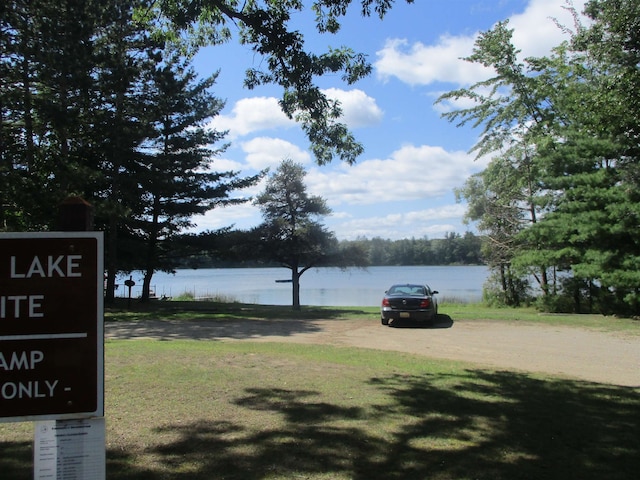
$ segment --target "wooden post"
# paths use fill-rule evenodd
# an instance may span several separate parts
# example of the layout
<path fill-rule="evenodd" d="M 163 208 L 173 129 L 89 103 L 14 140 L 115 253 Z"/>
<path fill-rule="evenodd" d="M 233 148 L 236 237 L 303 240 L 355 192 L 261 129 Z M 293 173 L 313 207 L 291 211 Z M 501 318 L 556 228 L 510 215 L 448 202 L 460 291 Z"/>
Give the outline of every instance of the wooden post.
<path fill-rule="evenodd" d="M 92 478 L 102 480 L 106 479 L 106 438 L 104 412 L 98 417 L 56 420 L 50 424 L 45 421 L 36 423 L 36 432 L 49 432 L 50 438 L 46 437 L 44 443 L 38 435 L 34 435 L 34 451 L 42 453 L 40 442 L 45 444 L 45 453 L 40 457 L 34 457 L 34 479 L 38 480 L 51 477 L 51 470 L 61 472 L 61 465 L 65 466 L 68 461 L 69 478 L 79 478 L 84 477 L 90 472 Z M 58 215 L 57 230 L 65 232 L 88 232 L 94 230 L 94 209 L 92 205 L 79 196 L 68 196 L 59 206 Z M 51 438 L 55 439 L 59 436 L 65 436 L 61 433 L 70 429 L 82 429 L 82 434 L 94 440 L 87 444 L 77 440 L 82 449 L 83 455 L 79 465 L 73 447 L 64 451 L 55 444 L 53 457 L 51 451 Z M 103 314 L 101 306 L 98 314 Z M 65 442 L 71 442 L 70 438 L 66 438 Z M 98 282 L 102 283 L 102 279 L 98 278 Z M 104 377 L 99 381 L 104 382 Z"/>
<path fill-rule="evenodd" d="M 94 217 L 93 210 L 93 206 L 82 198 L 78 196 L 69 196 L 59 205 L 59 214 L 57 227 L 59 231 L 93 231 L 93 223 Z"/>
<path fill-rule="evenodd" d="M 126 279 L 124 283 L 128 288 L 128 308 L 131 308 L 131 299 L 132 287 L 135 286 L 135 281 L 133 281 L 131 274 L 129 278 L 127 281 Z"/>

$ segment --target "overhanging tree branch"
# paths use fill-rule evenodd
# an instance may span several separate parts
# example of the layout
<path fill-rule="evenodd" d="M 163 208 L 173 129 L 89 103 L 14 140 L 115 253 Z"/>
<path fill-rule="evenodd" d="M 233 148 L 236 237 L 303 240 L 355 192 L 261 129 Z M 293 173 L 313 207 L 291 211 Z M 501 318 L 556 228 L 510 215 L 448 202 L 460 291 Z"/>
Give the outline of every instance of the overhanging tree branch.
<path fill-rule="evenodd" d="M 303 35 L 291 26 L 292 12 L 300 12 L 308 8 L 314 11 L 316 27 L 319 33 L 336 33 L 340 28 L 340 20 L 347 12 L 354 0 L 317 0 L 310 5 L 300 0 L 274 0 L 268 1 L 250 0 L 240 3 L 234 0 L 160 0 L 159 10 L 177 29 L 197 31 L 197 24 L 211 30 L 211 37 L 217 39 L 225 36 L 214 33 L 230 22 L 237 28 L 240 41 L 265 57 L 269 72 L 248 68 L 245 77 L 245 86 L 250 89 L 262 84 L 277 84 L 283 87 L 283 93 L 280 103 L 283 112 L 300 123 L 310 142 L 317 163 L 326 164 L 336 157 L 349 164 L 353 164 L 364 149 L 344 124 L 339 121 L 341 113 L 338 103 L 328 99 L 315 83 L 315 78 L 329 73 L 343 72 L 342 80 L 350 85 L 371 73 L 371 67 L 365 55 L 353 52 L 350 48 L 329 49 L 325 54 L 317 55 L 307 51 Z M 381 20 L 395 2 L 391 0 L 360 0 L 361 14 L 368 18 L 374 11 Z M 200 40 L 203 35 L 194 35 Z M 407 4 L 414 0 L 405 0 Z"/>

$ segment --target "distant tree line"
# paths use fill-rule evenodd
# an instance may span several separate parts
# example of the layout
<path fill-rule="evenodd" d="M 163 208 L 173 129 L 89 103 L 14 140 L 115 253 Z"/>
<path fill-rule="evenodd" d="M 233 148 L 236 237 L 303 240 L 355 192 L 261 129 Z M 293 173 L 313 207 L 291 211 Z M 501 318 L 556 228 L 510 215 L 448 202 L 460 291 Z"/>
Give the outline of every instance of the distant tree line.
<path fill-rule="evenodd" d="M 416 238 L 396 240 L 385 239 L 378 237 L 336 241 L 335 250 L 352 252 L 359 257 L 361 264 L 367 266 L 447 265 L 483 265 L 482 250 L 483 238 L 467 231 L 464 235 L 451 232 L 440 239 Z M 250 232 L 230 231 L 223 234 L 219 232 L 213 237 L 209 234 L 200 235 L 200 241 L 207 246 L 207 251 L 201 251 L 184 257 L 178 260 L 178 268 L 216 268 L 280 266 L 280 263 L 269 261 L 252 254 L 251 249 L 239 248 L 240 245 L 251 245 Z M 345 262 L 329 261 L 326 266 L 342 267 Z M 193 238 L 187 244 L 193 245 L 197 243 Z"/>
<path fill-rule="evenodd" d="M 482 264 L 481 249 L 482 239 L 471 232 L 467 232 L 463 235 L 452 232 L 446 234 L 444 238 L 439 239 L 415 238 L 396 240 L 385 239 L 378 237 L 370 239 L 359 239 L 352 241 L 343 241 L 342 243 L 358 245 L 368 252 L 369 264 L 377 266 L 435 265 L 475 265 Z"/>

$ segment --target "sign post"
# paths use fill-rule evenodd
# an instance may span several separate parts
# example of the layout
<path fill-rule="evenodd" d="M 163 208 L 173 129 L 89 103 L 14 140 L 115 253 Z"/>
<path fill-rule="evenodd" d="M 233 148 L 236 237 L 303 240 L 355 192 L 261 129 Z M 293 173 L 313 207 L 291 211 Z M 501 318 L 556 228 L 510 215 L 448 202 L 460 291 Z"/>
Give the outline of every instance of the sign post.
<path fill-rule="evenodd" d="M 0 422 L 36 421 L 36 436 L 34 444 L 35 479 L 80 480 L 84 478 L 105 479 L 103 283 L 103 234 L 99 232 L 45 232 L 39 233 L 0 233 Z"/>

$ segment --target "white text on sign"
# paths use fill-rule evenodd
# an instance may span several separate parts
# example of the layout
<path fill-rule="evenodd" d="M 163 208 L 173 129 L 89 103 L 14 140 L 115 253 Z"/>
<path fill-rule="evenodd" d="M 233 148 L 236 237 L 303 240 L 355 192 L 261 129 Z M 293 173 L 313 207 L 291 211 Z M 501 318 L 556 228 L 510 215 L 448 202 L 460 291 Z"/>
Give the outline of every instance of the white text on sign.
<path fill-rule="evenodd" d="M 28 269 L 21 271 L 18 270 L 15 256 L 10 256 L 10 278 L 14 279 L 39 277 L 44 278 L 52 278 L 56 277 L 63 278 L 78 278 L 82 276 L 79 262 L 82 258 L 82 255 L 64 255 L 54 256 L 50 255 L 45 258 L 34 256 L 29 265 Z"/>

